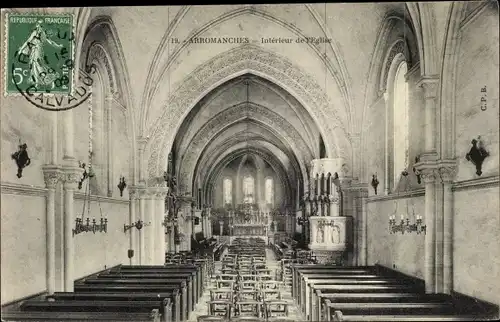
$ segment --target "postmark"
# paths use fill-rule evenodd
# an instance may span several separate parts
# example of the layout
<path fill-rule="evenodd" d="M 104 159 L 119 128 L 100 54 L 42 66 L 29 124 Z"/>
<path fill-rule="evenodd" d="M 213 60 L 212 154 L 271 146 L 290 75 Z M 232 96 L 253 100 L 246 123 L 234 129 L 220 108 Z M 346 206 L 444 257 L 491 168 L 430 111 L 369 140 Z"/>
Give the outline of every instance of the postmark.
<path fill-rule="evenodd" d="M 22 96 L 35 106 L 46 110 L 59 111 L 71 109 L 76 107 L 84 102 L 90 97 L 93 80 L 88 76 L 82 76 L 76 67 L 74 59 L 76 41 L 74 31 L 74 18 L 72 14 L 24 14 L 6 13 L 5 64 L 4 95 L 9 96 Z M 77 77 L 79 82 L 74 82 Z"/>

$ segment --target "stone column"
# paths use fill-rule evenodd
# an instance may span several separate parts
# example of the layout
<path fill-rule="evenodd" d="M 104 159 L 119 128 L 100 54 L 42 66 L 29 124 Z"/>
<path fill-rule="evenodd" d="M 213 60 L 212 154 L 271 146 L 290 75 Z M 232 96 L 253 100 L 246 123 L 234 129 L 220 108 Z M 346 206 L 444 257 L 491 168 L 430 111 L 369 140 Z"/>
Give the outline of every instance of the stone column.
<path fill-rule="evenodd" d="M 192 198 L 188 196 L 183 196 L 176 198 L 180 204 L 180 211 L 182 214 L 179 219 L 179 224 L 181 228 L 182 226 L 182 231 L 184 235 L 184 241 L 181 246 L 181 250 L 191 251 L 192 220 L 192 215 L 191 210 Z"/>
<path fill-rule="evenodd" d="M 77 188 L 83 172 L 83 168 L 67 166 L 63 168 L 64 173 L 63 181 L 64 179 L 64 292 L 73 292 L 74 288 L 74 242 L 73 229 L 75 224 L 74 205 L 74 192 Z"/>
<path fill-rule="evenodd" d="M 421 170 L 423 180 L 425 184 L 425 223 L 426 227 L 425 244 L 425 270 L 424 274 L 425 282 L 425 289 L 426 293 L 435 293 L 435 262 L 436 264 L 435 251 L 436 246 L 435 243 L 435 182 L 436 178 L 434 169 L 427 169 L 424 171 Z"/>
<path fill-rule="evenodd" d="M 135 186 L 131 186 L 127 189 L 129 189 L 129 197 L 130 201 L 129 212 L 129 224 L 135 223 L 136 219 L 136 213 L 137 199 L 139 194 Z M 136 230 L 137 229 L 133 228 L 128 230 L 130 235 L 129 242 L 129 249 L 134 251 L 134 255 L 129 261 L 130 265 L 134 265 L 138 264 L 137 257 L 141 255 L 138 252 L 136 248 Z"/>
<path fill-rule="evenodd" d="M 142 137 L 138 137 L 137 140 L 138 154 L 139 182 L 141 183 L 145 183 L 145 175 L 146 171 L 145 166 L 144 153 L 147 142 L 147 138 Z"/>
<path fill-rule="evenodd" d="M 209 206 L 208 210 L 208 214 L 207 219 L 209 237 L 212 238 L 213 234 L 212 223 L 211 208 Z"/>
<path fill-rule="evenodd" d="M 390 171 L 389 156 L 392 152 L 389 145 L 390 122 L 390 118 L 392 114 L 391 112 L 391 108 L 389 100 L 389 96 L 387 92 L 384 92 L 383 95 L 385 103 L 385 137 L 384 144 L 385 142 L 384 151 L 385 149 L 384 158 L 384 192 L 387 196 L 390 192 L 390 178 L 393 171 Z"/>
<path fill-rule="evenodd" d="M 439 171 L 443 186 L 443 231 L 444 229 L 443 238 L 443 283 L 442 292 L 449 295 L 453 289 L 453 200 L 452 183 L 456 173 L 457 169 L 455 164 L 449 164 L 439 168 Z"/>
<path fill-rule="evenodd" d="M 417 85 L 422 87 L 423 91 L 425 115 L 425 152 L 421 154 L 419 163 L 415 164 L 415 168 L 421 172 L 423 180 L 425 184 L 425 222 L 426 226 L 425 247 L 425 274 L 424 272 L 426 293 L 434 293 L 437 291 L 436 276 L 436 183 L 436 164 L 437 160 L 436 143 L 437 138 L 436 123 L 436 98 L 439 79 L 432 77 L 424 76 Z M 438 227 L 439 231 L 442 228 Z"/>
<path fill-rule="evenodd" d="M 55 270 L 56 260 L 55 256 L 56 250 L 56 243 L 55 208 L 55 200 L 56 188 L 60 179 L 62 178 L 61 172 L 59 167 L 55 165 L 45 165 L 43 168 L 45 184 L 48 190 L 46 204 L 46 278 L 46 282 L 47 292 L 49 295 L 55 293 Z"/>
<path fill-rule="evenodd" d="M 155 221 L 157 227 L 156 236 L 155 259 L 156 265 L 163 265 L 165 262 L 166 245 L 165 236 L 165 228 L 163 224 L 165 213 L 165 198 L 168 192 L 168 188 L 164 187 L 157 187 L 156 190 L 156 200 L 157 212 Z"/>
<path fill-rule="evenodd" d="M 148 217 L 147 222 L 150 223 L 150 226 L 146 227 L 148 236 L 147 237 L 147 265 L 154 265 L 155 261 L 155 247 L 157 243 L 156 236 L 157 238 L 157 230 L 158 232 L 157 225 L 159 224 L 156 217 L 157 210 L 157 201 L 156 192 L 155 188 L 148 187 L 148 193 L 147 198 L 148 208 L 147 215 Z"/>
<path fill-rule="evenodd" d="M 434 77 L 423 76 L 421 80 L 416 85 L 422 87 L 423 91 L 425 111 L 425 149 L 426 153 L 432 152 L 436 152 L 436 142 L 437 138 L 436 121 L 436 101 L 437 91 L 439 80 L 438 78 Z"/>
<path fill-rule="evenodd" d="M 107 173 L 107 196 L 112 198 L 114 188 L 115 186 L 115 182 L 113 176 L 113 139 L 112 116 L 113 118 L 112 112 L 113 100 L 114 100 L 112 92 L 105 98 L 106 122 L 106 127 L 107 131 L 106 136 L 106 142 L 107 148 L 105 152 L 106 154 L 107 166 L 108 164 Z"/>
<path fill-rule="evenodd" d="M 138 230 L 139 239 L 138 252 L 139 265 L 146 265 L 146 258 L 147 258 L 146 254 L 145 235 L 145 231 L 144 231 L 146 227 L 141 228 L 143 229 Z M 141 186 L 138 191 L 139 193 L 139 220 L 146 224 L 146 205 L 147 191 L 145 187 Z"/>
<path fill-rule="evenodd" d="M 363 266 L 367 266 L 367 221 L 368 223 L 367 214 L 367 199 L 369 194 L 367 188 L 361 190 L 360 193 L 361 201 L 360 199 L 361 213 L 361 220 L 360 227 L 361 243 L 360 247 L 358 265 Z"/>

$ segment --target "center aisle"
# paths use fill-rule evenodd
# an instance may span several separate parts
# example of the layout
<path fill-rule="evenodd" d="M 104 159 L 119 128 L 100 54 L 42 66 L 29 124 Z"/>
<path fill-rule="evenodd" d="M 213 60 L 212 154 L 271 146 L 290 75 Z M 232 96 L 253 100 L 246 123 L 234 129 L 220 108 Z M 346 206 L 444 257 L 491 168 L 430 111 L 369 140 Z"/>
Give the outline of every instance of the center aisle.
<path fill-rule="evenodd" d="M 197 316 L 208 315 L 208 307 L 207 302 L 210 301 L 210 290 L 215 288 L 215 276 L 213 276 L 210 281 L 209 285 L 207 285 L 203 294 L 199 302 L 195 307 L 193 312 L 190 315 L 188 322 L 197 322 Z M 289 308 L 289 319 L 295 321 L 305 321 L 293 300 L 290 287 L 284 287 L 282 290 L 282 299 L 290 303 Z M 266 248 L 266 263 L 268 268 L 276 272 L 280 270 L 280 265 L 271 249 Z M 222 269 L 222 262 L 217 260 L 214 264 L 215 268 L 214 270 L 215 274 L 220 274 Z M 223 258 L 223 255 L 220 257 Z"/>

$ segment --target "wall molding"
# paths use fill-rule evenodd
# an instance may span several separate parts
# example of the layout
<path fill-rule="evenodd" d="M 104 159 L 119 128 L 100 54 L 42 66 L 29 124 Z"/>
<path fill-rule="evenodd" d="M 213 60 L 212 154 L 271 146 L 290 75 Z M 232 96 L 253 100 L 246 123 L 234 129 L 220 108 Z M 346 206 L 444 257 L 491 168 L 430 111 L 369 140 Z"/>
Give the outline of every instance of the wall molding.
<path fill-rule="evenodd" d="M 31 185 L 21 184 L 5 182 L 0 182 L 0 190 L 1 194 L 10 194 L 19 195 L 32 196 L 45 197 L 47 193 L 48 189 L 44 187 L 37 186 Z"/>
<path fill-rule="evenodd" d="M 421 197 L 425 195 L 425 189 L 423 188 L 419 188 L 408 191 L 397 193 L 386 195 L 379 195 L 371 196 L 367 198 L 367 203 L 395 200 L 402 199 L 406 199 L 416 197 Z"/>
<path fill-rule="evenodd" d="M 499 187 L 500 178 L 499 174 L 495 176 L 483 177 L 466 180 L 458 181 L 453 184 L 452 191 L 472 190 L 488 188 L 495 187 Z"/>
<path fill-rule="evenodd" d="M 123 204 L 129 204 L 129 200 L 127 199 L 122 199 L 104 196 L 92 195 L 90 195 L 90 200 L 92 201 L 96 201 L 108 203 Z M 88 197 L 89 196 L 84 193 L 80 192 L 75 192 L 74 195 L 74 199 L 77 200 L 84 200 L 88 198 Z"/>

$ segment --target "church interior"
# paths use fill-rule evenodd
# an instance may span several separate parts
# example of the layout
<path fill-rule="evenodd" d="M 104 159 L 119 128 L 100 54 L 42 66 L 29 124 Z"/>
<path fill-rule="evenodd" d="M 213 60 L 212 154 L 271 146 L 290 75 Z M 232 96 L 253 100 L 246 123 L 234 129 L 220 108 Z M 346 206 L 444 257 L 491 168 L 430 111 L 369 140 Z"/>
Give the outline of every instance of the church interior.
<path fill-rule="evenodd" d="M 292 321 L 456 321 L 497 319 L 500 302 L 499 109 L 499 7 L 496 1 L 275 4 L 2 9 L 2 44 L 13 43 L 14 16 L 72 16 L 73 83 L 88 93 L 77 106 L 57 109 L 41 108 L 26 95 L 10 95 L 9 58 L 2 55 L 1 144 L 1 286 L 2 321 L 161 321 L 167 322 Z M 58 32 L 43 33 L 48 45 L 33 45 L 28 53 L 32 63 L 19 78 L 44 65 L 32 52 L 57 45 Z"/>

